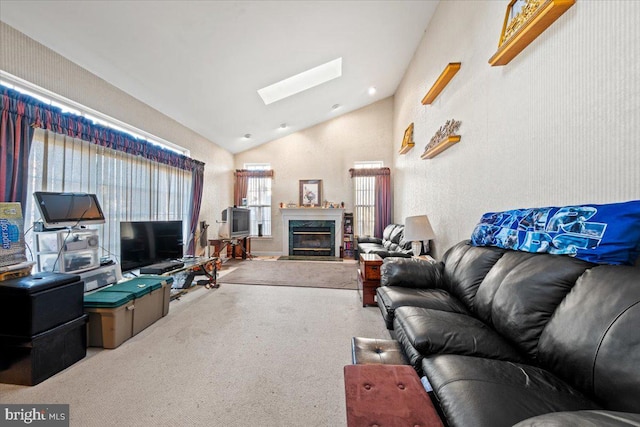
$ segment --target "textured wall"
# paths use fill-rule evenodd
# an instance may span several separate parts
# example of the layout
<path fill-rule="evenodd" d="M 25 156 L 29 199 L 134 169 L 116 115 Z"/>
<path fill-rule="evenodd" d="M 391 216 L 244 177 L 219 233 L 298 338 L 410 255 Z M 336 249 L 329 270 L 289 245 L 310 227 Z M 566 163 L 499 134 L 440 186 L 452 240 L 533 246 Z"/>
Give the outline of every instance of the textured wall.
<path fill-rule="evenodd" d="M 298 132 L 245 152 L 236 154 L 235 159 L 236 168 L 242 168 L 245 163 L 266 162 L 270 163 L 275 173 L 272 200 L 272 239 L 252 239 L 252 253 L 280 253 L 282 249 L 282 222 L 278 203 L 299 202 L 299 179 L 323 179 L 323 199 L 334 202 L 345 201 L 346 212 L 352 212 L 353 207 L 352 184 L 348 171 L 356 161 L 382 160 L 385 166 L 392 167 L 394 143 L 391 139 L 393 102 L 392 98 L 387 98 L 361 109 L 357 110 L 302 131 Z"/>
<path fill-rule="evenodd" d="M 206 163 L 204 189 L 200 219 L 213 223 L 221 210 L 232 203 L 232 182 L 233 155 L 215 144 L 115 87 L 0 21 L 0 69 L 81 104 L 190 150 L 190 156 Z"/>
<path fill-rule="evenodd" d="M 491 67 L 487 61 L 496 51 L 507 2 L 485 1 L 442 1 L 394 97 L 393 141 L 399 141 L 409 122 L 415 122 L 415 148 L 406 155 L 395 154 L 394 190 L 396 219 L 418 214 L 428 213 L 436 234 L 436 258 L 456 242 L 468 238 L 482 212 L 503 209 L 589 202 L 599 203 L 640 199 L 640 145 L 638 141 L 640 113 L 640 33 L 637 27 L 640 17 L 639 3 L 631 1 L 579 1 L 505 67 Z M 425 146 L 440 126 L 450 117 L 461 121 L 461 142 L 431 160 L 420 160 Z M 431 106 L 423 106 L 420 101 L 449 62 L 462 62 L 462 68 Z"/>

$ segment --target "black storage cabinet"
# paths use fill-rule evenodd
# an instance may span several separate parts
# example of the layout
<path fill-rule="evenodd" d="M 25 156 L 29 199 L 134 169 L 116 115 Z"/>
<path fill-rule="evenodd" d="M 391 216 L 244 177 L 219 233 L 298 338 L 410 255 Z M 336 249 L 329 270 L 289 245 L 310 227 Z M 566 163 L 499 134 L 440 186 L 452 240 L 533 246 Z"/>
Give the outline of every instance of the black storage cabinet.
<path fill-rule="evenodd" d="M 77 275 L 57 273 L 40 273 L 30 276 L 0 282 L 0 382 L 25 385 L 35 385 L 66 368 L 86 356 L 86 317 L 83 307 L 84 284 Z"/>

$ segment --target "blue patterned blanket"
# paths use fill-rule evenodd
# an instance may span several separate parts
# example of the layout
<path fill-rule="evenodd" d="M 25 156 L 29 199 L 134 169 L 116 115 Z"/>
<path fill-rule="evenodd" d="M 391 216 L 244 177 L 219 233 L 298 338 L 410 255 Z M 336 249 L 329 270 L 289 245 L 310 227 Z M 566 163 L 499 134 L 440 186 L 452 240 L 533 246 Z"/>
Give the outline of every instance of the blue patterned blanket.
<path fill-rule="evenodd" d="M 471 244 L 477 246 L 495 246 L 503 248 L 530 252 L 568 255 L 590 262 L 602 264 L 634 264 L 640 253 L 640 200 L 628 202 L 598 205 L 592 204 L 572 206 L 518 209 L 501 212 L 490 212 L 483 215 L 472 233 Z"/>

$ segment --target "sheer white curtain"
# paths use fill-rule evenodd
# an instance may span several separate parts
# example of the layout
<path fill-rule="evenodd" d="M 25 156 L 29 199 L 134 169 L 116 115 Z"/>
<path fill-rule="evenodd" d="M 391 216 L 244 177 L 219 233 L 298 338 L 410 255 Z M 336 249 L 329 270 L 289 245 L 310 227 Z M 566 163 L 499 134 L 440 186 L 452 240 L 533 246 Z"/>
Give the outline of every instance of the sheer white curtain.
<path fill-rule="evenodd" d="M 93 193 L 97 195 L 106 218 L 106 224 L 90 227 L 99 229 L 102 256 L 119 256 L 119 221 L 173 220 L 183 220 L 183 230 L 185 249 L 188 239 L 189 202 L 191 198 L 191 172 L 99 146 L 82 140 L 40 129 L 36 129 L 30 153 L 28 194 L 38 191 L 71 192 Z M 41 218 L 31 195 L 27 200 L 24 216 L 28 226 Z M 28 240 L 33 236 L 27 235 Z"/>

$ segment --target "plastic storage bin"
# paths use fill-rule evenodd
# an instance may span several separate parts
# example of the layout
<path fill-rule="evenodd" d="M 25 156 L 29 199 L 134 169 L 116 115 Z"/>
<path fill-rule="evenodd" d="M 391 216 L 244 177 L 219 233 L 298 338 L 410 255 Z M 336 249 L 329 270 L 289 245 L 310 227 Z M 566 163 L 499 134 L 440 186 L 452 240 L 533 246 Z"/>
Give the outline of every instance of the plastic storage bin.
<path fill-rule="evenodd" d="M 87 315 L 82 315 L 75 319 L 36 335 L 30 337 L 0 336 L 0 382 L 5 383 L 25 385 L 36 385 L 80 360 L 86 356 L 86 330 L 85 326 Z"/>
<path fill-rule="evenodd" d="M 77 318 L 83 315 L 83 300 L 84 284 L 77 275 L 44 272 L 24 277 L 0 282 L 0 335 L 6 335 L 24 337 L 30 337 Z"/>
<path fill-rule="evenodd" d="M 125 341 L 133 336 L 134 294 L 127 292 L 112 292 L 108 290 L 102 290 L 91 294 L 85 295 L 84 300 L 85 312 L 89 315 L 88 329 L 88 346 L 101 347 L 109 349 L 116 348 Z"/>
<path fill-rule="evenodd" d="M 162 283 L 159 279 L 153 280 L 146 280 L 143 278 L 135 278 L 128 281 L 119 283 L 107 288 L 109 292 L 123 292 L 133 294 L 134 298 L 133 329 L 133 335 L 137 334 L 149 326 L 162 317 L 163 305 L 163 296 Z"/>
<path fill-rule="evenodd" d="M 162 315 L 163 317 L 167 315 L 169 311 L 169 305 L 171 297 L 171 291 L 172 285 L 174 281 L 173 277 L 169 276 L 149 275 L 139 276 L 136 280 L 142 283 L 148 283 L 159 282 L 162 284 L 163 294 Z"/>

